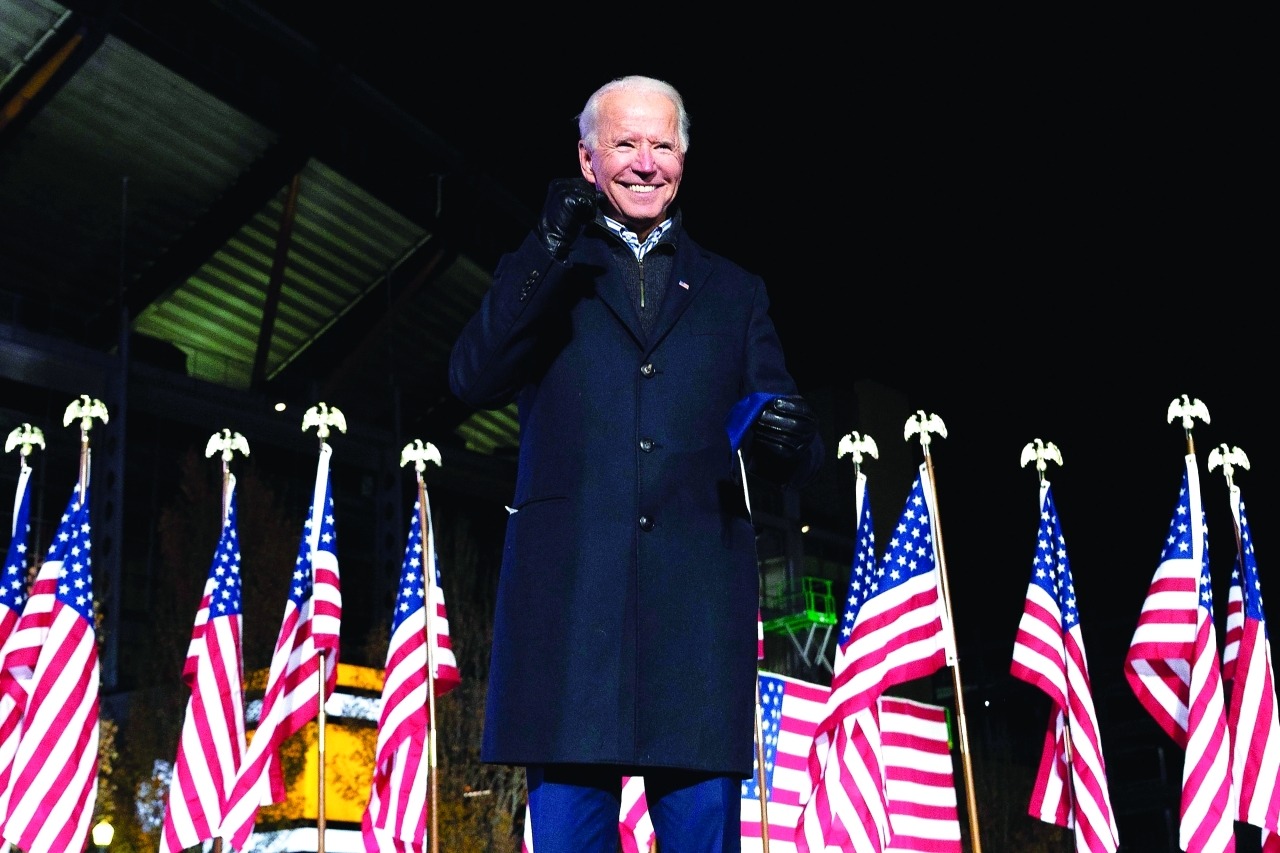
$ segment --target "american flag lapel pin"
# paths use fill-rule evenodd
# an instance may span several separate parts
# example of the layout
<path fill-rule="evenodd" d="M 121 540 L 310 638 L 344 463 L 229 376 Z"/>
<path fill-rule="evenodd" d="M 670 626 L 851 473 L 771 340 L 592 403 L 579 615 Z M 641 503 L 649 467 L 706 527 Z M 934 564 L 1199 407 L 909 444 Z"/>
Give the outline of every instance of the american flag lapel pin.
<path fill-rule="evenodd" d="M 689 284 L 683 280 L 679 280 L 678 283 L 679 287 L 685 290 L 689 290 Z"/>

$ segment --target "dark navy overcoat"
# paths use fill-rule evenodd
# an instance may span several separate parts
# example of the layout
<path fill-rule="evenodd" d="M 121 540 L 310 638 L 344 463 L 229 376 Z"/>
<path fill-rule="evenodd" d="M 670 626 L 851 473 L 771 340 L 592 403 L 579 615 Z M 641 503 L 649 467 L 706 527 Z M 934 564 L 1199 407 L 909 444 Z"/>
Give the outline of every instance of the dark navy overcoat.
<path fill-rule="evenodd" d="M 763 279 L 698 246 L 677 226 L 674 264 L 657 321 L 646 336 L 610 255 L 611 233 L 592 223 L 564 262 L 555 261 L 533 234 L 498 263 L 493 284 L 453 348 L 449 374 L 454 394 L 475 408 L 497 408 L 518 400 L 521 454 L 510 506 L 496 609 L 482 753 L 485 762 L 518 765 L 568 762 L 680 768 L 750 776 L 757 659 L 758 570 L 754 534 L 725 420 L 736 403 L 752 393 L 796 394 L 768 308 Z M 808 479 L 822 457 L 818 440 L 797 470 L 797 480 Z"/>

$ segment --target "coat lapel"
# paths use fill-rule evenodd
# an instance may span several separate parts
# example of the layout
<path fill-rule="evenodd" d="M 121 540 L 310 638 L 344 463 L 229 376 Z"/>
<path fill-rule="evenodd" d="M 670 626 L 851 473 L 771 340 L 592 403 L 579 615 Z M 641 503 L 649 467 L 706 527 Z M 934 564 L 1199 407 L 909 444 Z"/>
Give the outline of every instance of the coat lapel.
<path fill-rule="evenodd" d="M 677 252 L 670 279 L 665 290 L 662 307 L 651 332 L 647 335 L 642 330 L 639 319 L 621 276 L 609 255 L 609 245 L 604 241 L 591 241 L 596 247 L 587 261 L 600 269 L 596 284 L 597 295 L 629 332 L 643 353 L 650 353 L 672 329 L 709 278 L 713 267 L 700 248 L 684 234 L 677 246 Z"/>
<path fill-rule="evenodd" d="M 679 242 L 671 276 L 666 288 L 661 309 L 645 347 L 646 352 L 651 352 L 671 330 L 705 284 L 711 272 L 711 265 L 707 262 L 700 249 L 686 236 Z"/>

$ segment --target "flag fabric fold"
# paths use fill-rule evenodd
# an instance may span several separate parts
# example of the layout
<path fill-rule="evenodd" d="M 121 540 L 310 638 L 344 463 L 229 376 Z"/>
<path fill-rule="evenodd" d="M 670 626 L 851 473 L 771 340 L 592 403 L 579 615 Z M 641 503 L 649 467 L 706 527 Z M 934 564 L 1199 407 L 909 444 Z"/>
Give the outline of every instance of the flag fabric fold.
<path fill-rule="evenodd" d="M 844 846 L 859 850 L 885 851 L 891 838 L 881 747 L 877 702 L 887 688 L 934 673 L 948 664 L 951 630 L 941 589 L 940 567 L 933 530 L 932 491 L 927 465 L 922 463 L 884 554 L 877 565 L 871 513 L 863 475 L 859 474 L 858 497 L 859 530 L 827 707 L 806 759 L 814 793 L 804 804 L 797 844 L 801 853 L 823 849 L 821 845 Z"/>
<path fill-rule="evenodd" d="M 876 700 L 889 821 L 894 833 L 885 853 L 961 853 L 961 838 L 946 712 L 944 707 L 883 695 Z M 763 710 L 770 853 L 796 853 L 799 849 L 801 811 L 811 794 L 812 783 L 808 770 L 808 757 L 813 738 L 826 714 L 829 688 L 799 679 L 761 672 L 760 700 Z M 744 782 L 741 820 L 743 853 L 763 850 L 758 787 L 755 775 Z M 832 851 L 862 850 L 852 841 L 824 840 L 823 850 Z"/>
<path fill-rule="evenodd" d="M 320 702 L 328 699 L 336 684 L 342 604 L 329 465 L 332 450 L 326 442 L 321 448 L 313 494 L 281 626 L 271 659 L 258 725 L 248 745 L 218 834 L 238 850 L 243 849 L 253 831 L 259 806 L 283 801 L 286 794 L 278 750 L 283 742 L 319 715 Z M 323 666 L 325 680 L 322 697 L 318 678 Z"/>
<path fill-rule="evenodd" d="M 430 763 L 428 691 L 428 642 L 434 671 L 433 693 L 442 697 L 460 683 L 460 675 L 450 642 L 447 615 L 442 591 L 429 503 L 414 502 L 393 615 L 386 661 L 373 776 L 368 800 L 362 819 L 362 834 L 366 851 L 422 851 L 426 840 Z M 424 546 L 422 516 L 427 518 L 427 541 Z"/>
<path fill-rule="evenodd" d="M 1234 807 L 1230 768 L 1230 748 L 1219 654 L 1213 616 L 1207 537 L 1196 457 L 1187 453 L 1181 488 L 1159 564 L 1150 585 L 1125 661 L 1125 675 L 1139 702 L 1165 732 L 1185 751 L 1180 814 L 1180 847 L 1190 853 L 1234 850 Z"/>
<path fill-rule="evenodd" d="M 243 634 L 241 561 L 234 476 L 229 476 L 221 531 L 196 614 L 181 680 L 190 691 L 166 804 L 160 847 L 164 853 L 176 853 L 216 837 L 245 751 L 242 642 Z"/>
<path fill-rule="evenodd" d="M 899 697 L 882 696 L 878 704 L 886 787 L 892 836 L 889 853 L 962 853 L 961 836 L 946 708 Z"/>
<path fill-rule="evenodd" d="M 81 850 L 86 844 L 97 793 L 99 721 L 99 660 L 95 632 L 88 482 L 76 485 L 6 650 L 2 676 L 10 688 L 25 694 L 19 739 L 11 766 L 7 787 L 0 799 L 0 836 L 22 850 Z"/>
<path fill-rule="evenodd" d="M 1229 665 L 1224 660 L 1224 678 L 1230 678 L 1228 725 L 1232 747 L 1232 775 L 1238 797 L 1236 819 L 1273 833 L 1280 832 L 1280 719 L 1277 708 L 1273 665 L 1253 540 L 1243 499 L 1239 489 L 1233 485 L 1229 492 L 1238 544 L 1236 562 L 1231 581 L 1230 598 L 1239 603 L 1239 638 Z"/>
<path fill-rule="evenodd" d="M 854 677 L 852 653 L 860 605 L 867 599 L 877 573 L 874 528 L 865 474 L 858 472 L 855 504 L 858 523 L 850 581 L 835 655 L 832 690 L 828 698 L 827 714 L 818 725 L 807 761 L 814 791 L 804 805 L 795 843 L 801 853 L 824 850 L 829 846 L 860 851 L 884 851 L 891 837 L 877 707 L 863 707 L 849 714 L 834 697 L 842 696 L 841 687 Z M 850 696 L 844 704 L 848 706 L 855 704 Z"/>
<path fill-rule="evenodd" d="M 1118 834 L 1111 801 L 1073 579 L 1065 543 L 1050 484 L 1044 480 L 1040 490 L 1040 516 L 1037 545 L 1013 651 L 1011 675 L 1042 690 L 1053 702 L 1041 759 L 1028 811 L 1030 815 L 1044 822 L 1075 829 L 1075 850 L 1114 853 L 1118 848 Z"/>
<path fill-rule="evenodd" d="M 651 818 L 648 812 L 643 776 L 629 776 L 623 778 L 620 813 L 620 830 L 621 853 L 650 853 L 654 846 L 655 836 Z"/>
<path fill-rule="evenodd" d="M 621 853 L 649 853 L 654 847 L 655 840 L 652 822 L 648 812 L 642 776 L 623 776 L 622 783 L 619 822 L 619 840 Z M 521 853 L 533 853 L 532 831 L 529 812 L 526 805 Z"/>

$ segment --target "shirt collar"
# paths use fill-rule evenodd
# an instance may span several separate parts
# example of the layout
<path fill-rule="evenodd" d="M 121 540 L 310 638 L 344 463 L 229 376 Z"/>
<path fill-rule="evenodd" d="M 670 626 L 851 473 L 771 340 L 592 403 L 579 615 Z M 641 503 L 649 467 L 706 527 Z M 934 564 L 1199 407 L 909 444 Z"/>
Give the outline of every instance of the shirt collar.
<path fill-rule="evenodd" d="M 658 244 L 664 234 L 670 229 L 674 220 L 669 218 L 654 228 L 642 244 L 635 232 L 628 229 L 621 223 L 605 215 L 603 219 L 606 226 L 623 240 L 631 249 L 638 260 L 642 260 L 649 250 Z"/>

